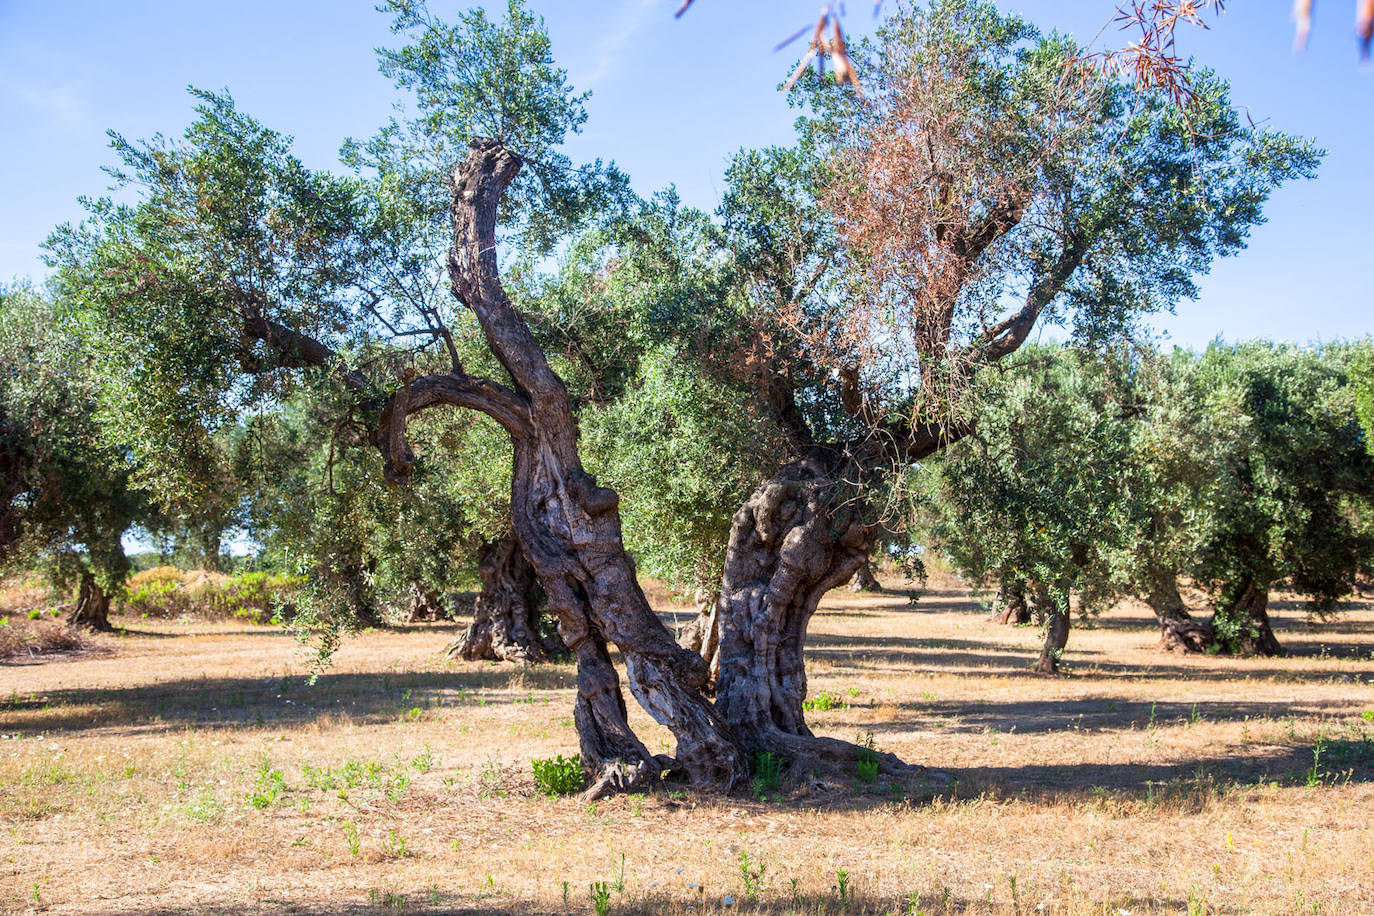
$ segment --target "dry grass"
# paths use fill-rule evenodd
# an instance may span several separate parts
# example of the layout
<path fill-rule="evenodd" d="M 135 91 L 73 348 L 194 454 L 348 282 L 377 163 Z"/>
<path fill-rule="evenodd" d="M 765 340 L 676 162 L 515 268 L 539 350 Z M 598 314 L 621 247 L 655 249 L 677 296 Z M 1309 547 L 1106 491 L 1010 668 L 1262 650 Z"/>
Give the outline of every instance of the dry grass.
<path fill-rule="evenodd" d="M 588 885 L 607 881 L 610 912 L 987 913 L 1374 913 L 1374 833 L 1368 826 L 1374 758 L 1374 608 L 1367 604 L 1323 627 L 1309 627 L 1298 610 L 1281 610 L 1276 630 L 1295 655 L 1281 660 L 1160 656 L 1143 610 L 1124 606 L 1070 639 L 1068 678 L 1031 677 L 1037 633 L 988 623 L 964 592 L 945 582 L 911 608 L 903 597 L 834 594 L 813 625 L 811 693 L 827 692 L 845 705 L 809 714 L 817 731 L 847 738 L 871 732 L 878 747 L 946 773 L 896 783 L 809 779 L 754 798 L 661 794 L 586 804 L 534 792 L 529 760 L 577 750 L 571 717 L 573 669 L 446 662 L 441 653 L 457 627 L 428 625 L 364 634 L 348 644 L 314 687 L 306 685 L 293 642 L 269 628 L 243 624 L 128 621 L 124 635 L 100 638 L 110 652 L 0 667 L 0 911 L 69 913 L 464 912 L 593 912 Z M 756 902 L 746 899 L 741 855 L 764 869 Z M 667 736 L 635 710 L 635 723 L 655 750 L 668 748 Z"/>
<path fill-rule="evenodd" d="M 89 644 L 82 633 L 67 628 L 58 615 L 70 608 L 54 606 L 48 587 L 40 579 L 30 576 L 16 576 L 0 581 L 0 659 L 30 658 L 42 655 L 69 654 L 89 650 Z"/>

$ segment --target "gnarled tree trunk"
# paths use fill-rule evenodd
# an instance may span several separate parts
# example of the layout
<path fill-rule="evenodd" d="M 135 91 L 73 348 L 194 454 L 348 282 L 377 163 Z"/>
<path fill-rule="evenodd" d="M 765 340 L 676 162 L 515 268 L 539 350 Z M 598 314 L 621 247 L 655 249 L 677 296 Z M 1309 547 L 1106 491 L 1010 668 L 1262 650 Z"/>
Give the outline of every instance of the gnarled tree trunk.
<path fill-rule="evenodd" d="M 608 640 L 621 648 L 631 692 L 654 719 L 672 730 L 678 742 L 673 767 L 684 771 L 693 783 L 730 790 L 747 772 L 742 752 L 702 692 L 709 676 L 702 657 L 677 645 L 644 596 L 622 542 L 617 493 L 601 486 L 583 469 L 577 449 L 577 426 L 568 392 L 501 285 L 496 259 L 496 215 L 501 194 L 523 165 L 520 159 L 497 141 L 477 140 L 453 175 L 451 216 L 454 238 L 448 262 L 452 291 L 476 316 L 491 351 L 510 375 L 514 389 L 466 374 L 453 351 L 453 372 L 407 381 L 384 411 L 377 441 L 386 456 L 390 479 L 406 478 L 415 459 L 404 439 L 405 416 L 427 407 L 446 403 L 481 410 L 503 425 L 513 444 L 512 526 L 543 587 L 563 639 L 579 663 L 575 716 L 583 763 L 594 779 L 590 795 L 631 787 L 660 773 L 666 761 L 655 757 L 630 730 L 616 669 L 609 658 Z"/>
<path fill-rule="evenodd" d="M 864 562 L 854 573 L 849 582 L 850 592 L 861 593 L 866 592 L 873 593 L 882 591 L 882 587 L 873 572 L 870 559 L 865 558 Z"/>
<path fill-rule="evenodd" d="M 1033 590 L 1037 616 L 1042 616 L 1044 629 L 1044 641 L 1041 653 L 1034 668 L 1038 674 L 1058 674 L 1061 657 L 1066 647 L 1070 629 L 1070 618 L 1069 597 L 1067 592 L 1061 593 L 1036 585 Z"/>
<path fill-rule="evenodd" d="M 79 627 L 100 631 L 109 631 L 113 629 L 108 620 L 110 597 L 101 587 L 94 573 L 87 571 L 82 575 L 78 597 L 76 604 L 66 621 L 69 627 Z"/>
<path fill-rule="evenodd" d="M 710 686 L 712 692 L 719 673 L 720 662 L 719 639 L 719 592 L 713 593 L 697 593 L 698 616 L 683 627 L 678 636 L 678 644 L 684 648 L 697 653 L 707 662 L 709 668 Z"/>
<path fill-rule="evenodd" d="M 808 689 L 803 656 L 807 627 L 824 593 L 848 580 L 866 560 L 877 536 L 874 527 L 866 523 L 843 482 L 846 460 L 835 454 L 819 451 L 789 465 L 760 487 L 734 516 L 718 609 L 720 662 L 716 706 L 746 750 L 773 752 L 790 761 L 798 772 L 818 764 L 851 764 L 862 751 L 848 742 L 814 736 L 805 722 L 802 705 Z M 878 755 L 887 770 L 904 766 L 893 755 Z"/>
<path fill-rule="evenodd" d="M 447 616 L 441 595 L 435 590 L 427 587 L 419 582 L 412 582 L 408 589 L 404 607 L 401 610 L 401 619 L 408 623 L 415 623 L 442 620 Z"/>
<path fill-rule="evenodd" d="M 1030 623 L 1032 618 L 1030 607 L 1027 601 L 1024 580 L 1009 577 L 1005 577 L 1000 580 L 995 601 L 994 616 L 998 623 L 1009 625 L 1021 625 Z"/>
<path fill-rule="evenodd" d="M 1284 655 L 1284 651 L 1274 635 L 1267 614 L 1268 588 L 1249 580 L 1229 591 L 1229 601 L 1213 615 L 1213 627 L 1217 630 L 1230 629 L 1238 632 L 1230 649 L 1247 654 L 1270 656 Z"/>
<path fill-rule="evenodd" d="M 540 624 L 545 600 L 534 569 L 514 536 L 507 535 L 483 547 L 477 567 L 483 587 L 474 605 L 472 622 L 462 636 L 446 650 L 448 655 L 470 660 L 499 660 L 527 664 L 544 662 L 568 656 L 568 649 L 556 634 L 543 634 Z"/>
<path fill-rule="evenodd" d="M 1210 623 L 1192 618 L 1188 612 L 1178 589 L 1176 576 L 1167 570 L 1157 569 L 1151 571 L 1149 587 L 1145 599 L 1157 617 L 1161 633 L 1160 647 L 1164 651 L 1180 653 L 1202 653 L 1212 650 L 1216 643 L 1215 631 Z"/>

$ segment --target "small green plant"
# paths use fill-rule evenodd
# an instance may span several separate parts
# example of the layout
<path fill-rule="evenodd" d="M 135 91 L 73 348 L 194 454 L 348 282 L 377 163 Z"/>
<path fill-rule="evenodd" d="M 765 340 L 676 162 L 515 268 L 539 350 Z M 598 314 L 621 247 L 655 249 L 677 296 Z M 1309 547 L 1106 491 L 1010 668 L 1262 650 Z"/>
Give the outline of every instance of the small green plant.
<path fill-rule="evenodd" d="M 28 612 L 28 619 L 33 620 L 37 620 L 41 618 L 43 612 L 39 609 L 33 609 Z M 37 890 L 35 886 L 35 898 L 36 900 Z"/>
<path fill-rule="evenodd" d="M 391 829 L 387 835 L 383 842 L 383 848 L 388 855 L 399 858 L 403 858 L 408 855 L 407 845 L 405 839 L 400 835 L 396 829 Z"/>
<path fill-rule="evenodd" d="M 838 869 L 836 872 L 836 889 L 840 910 L 847 910 L 852 900 L 852 889 L 849 878 L 849 872 L 845 869 Z"/>
<path fill-rule="evenodd" d="M 615 880 L 611 887 L 618 893 L 623 894 L 625 886 L 624 881 L 625 855 L 622 853 L 620 857 L 619 869 Z"/>
<path fill-rule="evenodd" d="M 386 794 L 389 800 L 395 803 L 399 803 L 403 797 L 411 781 L 411 777 L 406 772 L 398 772 L 388 779 L 386 785 Z"/>
<path fill-rule="evenodd" d="M 857 776 L 861 782 L 870 785 L 876 782 L 879 772 L 879 756 L 876 749 L 873 733 L 869 732 L 857 737 L 856 742 L 857 747 L 855 764 Z"/>
<path fill-rule="evenodd" d="M 1322 785 L 1325 774 L 1321 769 L 1320 764 L 1321 757 L 1327 746 L 1324 735 L 1319 733 L 1313 747 L 1313 761 L 1311 767 L 1306 771 L 1305 785 L 1309 788 L 1315 788 Z"/>
<path fill-rule="evenodd" d="M 264 759 L 259 768 L 253 790 L 246 793 L 246 800 L 248 804 L 257 809 L 265 809 L 274 805 L 286 788 L 284 777 L 281 771 L 270 768 L 270 762 Z"/>
<path fill-rule="evenodd" d="M 506 793 L 504 788 L 505 776 L 500 766 L 495 761 L 489 760 L 484 763 L 477 780 L 479 796 L 483 798 L 496 797 L 504 797 Z"/>
<path fill-rule="evenodd" d="M 1361 716 L 1364 722 L 1374 723 L 1374 709 L 1369 709 L 1362 711 Z"/>
<path fill-rule="evenodd" d="M 810 711 L 826 711 L 843 708 L 847 705 L 841 698 L 823 690 L 817 696 L 803 701 L 803 709 Z"/>
<path fill-rule="evenodd" d="M 423 751 L 412 760 L 411 765 L 417 772 L 424 773 L 428 773 L 435 763 L 430 745 L 426 744 Z"/>
<path fill-rule="evenodd" d="M 741 878 L 741 889 L 742 895 L 746 900 L 753 901 L 757 900 L 761 887 L 763 877 L 767 869 L 766 862 L 758 861 L 751 864 L 747 851 L 741 851 L 739 861 L 739 870 Z"/>
<path fill-rule="evenodd" d="M 541 758 L 532 760 L 532 767 L 536 788 L 545 795 L 556 796 L 568 795 L 580 791 L 586 785 L 579 754 L 566 758 L 561 755 L 556 755 L 551 758 Z"/>
<path fill-rule="evenodd" d="M 360 840 L 359 831 L 356 825 L 351 822 L 345 822 L 343 826 L 344 834 L 352 856 L 358 857 L 360 849 Z"/>
<path fill-rule="evenodd" d="M 594 882 L 589 885 L 589 892 L 592 905 L 597 916 L 608 916 L 610 909 L 610 890 L 607 883 L 603 882 Z"/>
<path fill-rule="evenodd" d="M 769 751 L 760 751 L 755 753 L 752 762 L 751 770 L 753 774 L 752 787 L 754 796 L 761 802 L 765 800 L 765 793 L 774 791 L 780 786 L 782 771 L 782 761 L 779 756 Z"/>

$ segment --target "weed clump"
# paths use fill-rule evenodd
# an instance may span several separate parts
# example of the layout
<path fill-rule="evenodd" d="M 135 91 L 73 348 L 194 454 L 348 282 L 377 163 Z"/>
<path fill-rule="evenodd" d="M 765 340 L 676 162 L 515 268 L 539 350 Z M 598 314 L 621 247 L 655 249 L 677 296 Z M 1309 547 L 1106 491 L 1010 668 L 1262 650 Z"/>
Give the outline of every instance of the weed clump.
<path fill-rule="evenodd" d="M 559 796 L 572 794 L 581 791 L 585 786 L 585 779 L 579 755 L 568 757 L 557 755 L 551 758 L 537 758 L 532 761 L 532 767 L 536 788 L 542 793 L 549 796 Z"/>

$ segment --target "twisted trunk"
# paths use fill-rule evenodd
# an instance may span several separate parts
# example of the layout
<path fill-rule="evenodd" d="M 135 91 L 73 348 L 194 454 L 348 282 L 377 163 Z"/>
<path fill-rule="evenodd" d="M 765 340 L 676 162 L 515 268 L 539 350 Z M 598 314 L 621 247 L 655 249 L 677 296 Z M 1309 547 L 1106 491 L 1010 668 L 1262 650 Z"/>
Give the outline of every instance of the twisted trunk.
<path fill-rule="evenodd" d="M 768 751 L 791 761 L 797 772 L 819 764 L 851 764 L 867 751 L 847 742 L 815 736 L 805 722 L 802 705 L 808 689 L 803 654 L 808 624 L 823 594 L 848 580 L 866 561 L 876 539 L 876 529 L 863 521 L 858 502 L 843 482 L 851 465 L 836 456 L 819 452 L 788 465 L 758 489 L 734 516 L 718 607 L 720 662 L 716 706 L 742 745 L 751 752 Z M 904 767 L 893 755 L 878 755 L 886 770 Z"/>
<path fill-rule="evenodd" d="M 1157 617 L 1161 634 L 1160 646 L 1163 651 L 1179 653 L 1203 653 L 1214 649 L 1216 642 L 1216 632 L 1210 623 L 1192 618 L 1188 612 L 1178 589 L 1176 576 L 1172 572 L 1162 569 L 1153 569 L 1150 574 L 1148 590 L 1145 599 Z"/>
<path fill-rule="evenodd" d="M 1024 580 L 1004 576 L 999 583 L 994 612 L 996 622 L 1007 625 L 1022 625 L 1030 623 L 1032 618 L 1030 607 L 1027 601 Z"/>
<path fill-rule="evenodd" d="M 469 660 L 497 660 L 528 664 L 550 661 L 568 656 L 568 649 L 556 634 L 544 632 L 540 625 L 545 599 L 534 568 L 513 536 L 508 535 L 484 546 L 477 566 L 483 588 L 474 605 L 472 622 L 462 636 L 446 650 L 448 655 Z"/>
<path fill-rule="evenodd" d="M 661 773 L 665 765 L 684 771 L 692 783 L 730 789 L 745 775 L 744 757 L 702 692 L 708 681 L 708 667 L 698 654 L 679 647 L 646 601 L 622 542 L 617 493 L 601 486 L 583 468 L 577 448 L 578 430 L 568 392 L 500 283 L 496 260 L 495 218 L 502 193 L 521 168 L 521 159 L 497 142 L 477 139 L 453 176 L 451 214 L 454 237 L 448 263 L 453 294 L 476 315 L 490 350 L 512 378 L 513 389 L 466 374 L 452 348 L 453 372 L 405 382 L 384 411 L 375 441 L 386 456 L 390 479 L 407 478 L 415 458 L 404 438 L 406 416 L 427 407 L 445 403 L 481 410 L 505 427 L 513 445 L 512 526 L 543 587 L 563 640 L 579 663 L 575 716 L 583 764 L 593 777 L 592 796 L 634 786 Z M 652 717 L 675 733 L 676 760 L 657 759 L 631 731 L 608 642 L 621 648 L 631 692 Z"/>
<path fill-rule="evenodd" d="M 109 631 L 113 629 L 108 620 L 110 597 L 102 588 L 94 573 L 87 571 L 82 574 L 77 602 L 66 622 L 69 627 L 79 627 L 99 631 Z"/>
<path fill-rule="evenodd" d="M 414 623 L 443 620 L 447 615 L 440 594 L 418 582 L 412 582 L 409 587 L 406 601 L 401 618 L 408 623 Z"/>
<path fill-rule="evenodd" d="M 1212 625 L 1217 632 L 1231 631 L 1235 635 L 1229 640 L 1232 651 L 1268 656 L 1279 656 L 1284 654 L 1284 650 L 1273 634 L 1267 613 L 1268 589 L 1249 579 L 1227 591 L 1229 600 L 1214 614 Z"/>
<path fill-rule="evenodd" d="M 867 592 L 872 593 L 881 592 L 882 588 L 873 572 L 870 560 L 866 558 L 850 579 L 849 587 L 851 592 L 860 593 Z"/>
<path fill-rule="evenodd" d="M 1056 591 L 1037 585 L 1034 589 L 1034 597 L 1037 613 L 1043 618 L 1044 640 L 1041 653 L 1034 668 L 1038 674 L 1057 674 L 1062 656 L 1067 644 L 1070 627 L 1068 593 Z"/>
<path fill-rule="evenodd" d="M 711 689 L 714 690 L 714 685 L 719 675 L 720 662 L 719 639 L 719 592 L 711 594 L 697 593 L 698 616 L 683 627 L 678 636 L 678 645 L 700 655 L 708 664 Z"/>

